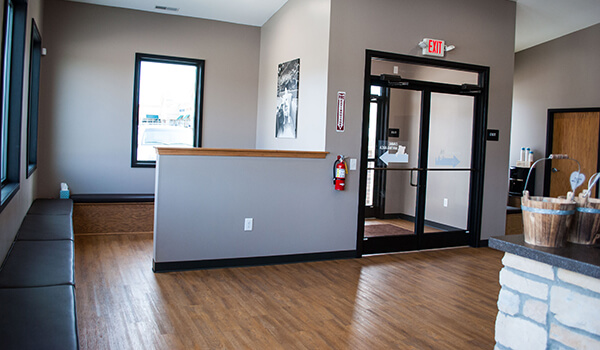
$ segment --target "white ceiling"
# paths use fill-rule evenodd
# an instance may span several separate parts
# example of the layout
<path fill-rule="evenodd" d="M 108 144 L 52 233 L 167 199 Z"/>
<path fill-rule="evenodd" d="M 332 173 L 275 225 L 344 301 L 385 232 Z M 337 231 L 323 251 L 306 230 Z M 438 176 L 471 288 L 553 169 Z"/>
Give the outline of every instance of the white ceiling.
<path fill-rule="evenodd" d="M 588 27 L 600 23 L 600 0 L 516 0 L 517 4 L 515 47 L 516 52 Z M 589 43 L 592 45 L 597 45 L 600 43 Z"/>
<path fill-rule="evenodd" d="M 512 0 L 517 2 L 515 49 L 516 52 L 562 36 L 593 25 L 600 23 L 600 0 Z M 209 19 L 255 26 L 261 26 L 288 1 L 285 0 L 139 0 L 70 0 L 73 1 L 153 12 Z M 155 9 L 160 6 L 178 9 L 178 11 Z"/>
<path fill-rule="evenodd" d="M 115 7 L 125 8 L 151 12 L 185 16 L 215 20 L 254 26 L 261 26 L 288 1 L 286 0 L 70 0 L 73 1 Z M 178 11 L 156 9 L 156 6 L 160 6 L 178 9 Z"/>

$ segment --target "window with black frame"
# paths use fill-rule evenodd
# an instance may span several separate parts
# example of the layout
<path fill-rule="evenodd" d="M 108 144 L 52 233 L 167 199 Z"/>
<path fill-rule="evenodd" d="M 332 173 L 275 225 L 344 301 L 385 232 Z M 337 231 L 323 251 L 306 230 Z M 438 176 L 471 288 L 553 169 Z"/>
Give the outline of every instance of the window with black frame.
<path fill-rule="evenodd" d="M 38 124 L 38 109 L 39 101 L 40 79 L 40 71 L 42 52 L 42 47 L 41 36 L 34 19 L 32 25 L 30 49 L 29 91 L 28 126 L 27 161 L 27 178 L 33 173 L 37 167 Z"/>
<path fill-rule="evenodd" d="M 1 91 L 0 96 L 1 100 L 0 125 L 0 178 L 1 182 L 0 195 L 0 211 L 4 208 L 12 197 L 19 190 L 21 129 L 21 123 L 23 88 L 24 53 L 27 10 L 27 2 L 23 0 L 9 0 L 5 1 L 2 46 Z"/>
<path fill-rule="evenodd" d="M 163 56 L 137 53 L 136 58 L 134 80 L 134 98 L 132 140 L 132 167 L 155 167 L 156 153 L 155 147 L 159 146 L 168 147 L 199 147 L 201 135 L 201 119 L 204 64 L 204 60 Z"/>
<path fill-rule="evenodd" d="M 13 23 L 14 21 L 14 6 L 11 0 L 7 1 L 5 10 L 6 12 L 4 28 L 5 35 L 3 39 L 2 76 L 2 105 L 1 116 L 2 122 L 0 127 L 1 133 L 1 152 L 0 157 L 1 163 L 0 170 L 1 182 L 3 186 L 7 180 L 8 174 L 8 147 L 9 125 L 9 97 L 10 87 L 9 89 L 11 75 L 10 73 L 11 63 Z"/>

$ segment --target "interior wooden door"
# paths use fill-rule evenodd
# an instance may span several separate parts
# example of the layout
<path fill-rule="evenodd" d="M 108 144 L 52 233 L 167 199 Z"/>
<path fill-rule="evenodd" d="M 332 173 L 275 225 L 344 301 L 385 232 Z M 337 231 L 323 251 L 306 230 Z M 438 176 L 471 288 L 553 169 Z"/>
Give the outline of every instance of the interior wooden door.
<path fill-rule="evenodd" d="M 571 111 L 559 112 L 550 110 L 549 117 L 548 144 L 551 148 L 547 149 L 547 154 L 567 154 L 571 158 L 576 159 L 581 165 L 581 171 L 586 177 L 583 184 L 576 191 L 576 195 L 587 188 L 587 182 L 590 176 L 599 171 L 598 166 L 600 121 L 600 111 Z M 552 160 L 550 168 L 546 173 L 549 177 L 549 193 L 545 194 L 553 197 L 564 196 L 571 190 L 570 179 L 571 173 L 577 170 L 577 165 L 573 162 L 566 160 Z M 597 191 L 593 190 L 592 196 L 596 197 Z"/>

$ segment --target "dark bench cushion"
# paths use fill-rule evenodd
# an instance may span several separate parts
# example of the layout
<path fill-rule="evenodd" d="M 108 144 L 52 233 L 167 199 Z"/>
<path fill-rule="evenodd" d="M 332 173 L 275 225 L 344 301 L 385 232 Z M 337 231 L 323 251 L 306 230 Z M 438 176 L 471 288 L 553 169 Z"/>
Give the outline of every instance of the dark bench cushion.
<path fill-rule="evenodd" d="M 31 206 L 27 214 L 44 215 L 72 215 L 73 207 L 73 201 L 70 199 L 36 199 Z"/>
<path fill-rule="evenodd" d="M 0 273 L 0 287 L 5 288 L 9 287 L 11 288 L 48 286 L 69 284 L 74 286 L 74 245 L 73 241 L 65 240 L 57 240 L 55 241 L 19 241 L 15 242 L 8 256 Z"/>
<path fill-rule="evenodd" d="M 22 288 L 0 289 L 0 347 L 5 350 L 14 349 L 78 349 L 74 287 L 65 285 L 37 288 Z"/>
<path fill-rule="evenodd" d="M 28 213 L 25 217 L 16 237 L 17 241 L 28 240 L 73 240 L 73 223 L 71 215 L 29 215 Z"/>

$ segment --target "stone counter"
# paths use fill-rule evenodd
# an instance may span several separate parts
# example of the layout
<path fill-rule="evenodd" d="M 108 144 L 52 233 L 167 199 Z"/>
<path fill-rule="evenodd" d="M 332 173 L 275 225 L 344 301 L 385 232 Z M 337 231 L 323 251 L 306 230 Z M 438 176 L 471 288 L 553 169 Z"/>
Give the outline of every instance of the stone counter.
<path fill-rule="evenodd" d="M 563 248 L 548 248 L 533 246 L 525 243 L 522 235 L 490 238 L 489 247 L 506 252 L 502 261 L 504 266 L 500 273 L 501 290 L 499 294 L 495 336 L 497 350 L 514 349 L 600 349 L 600 247 L 569 244 Z"/>

